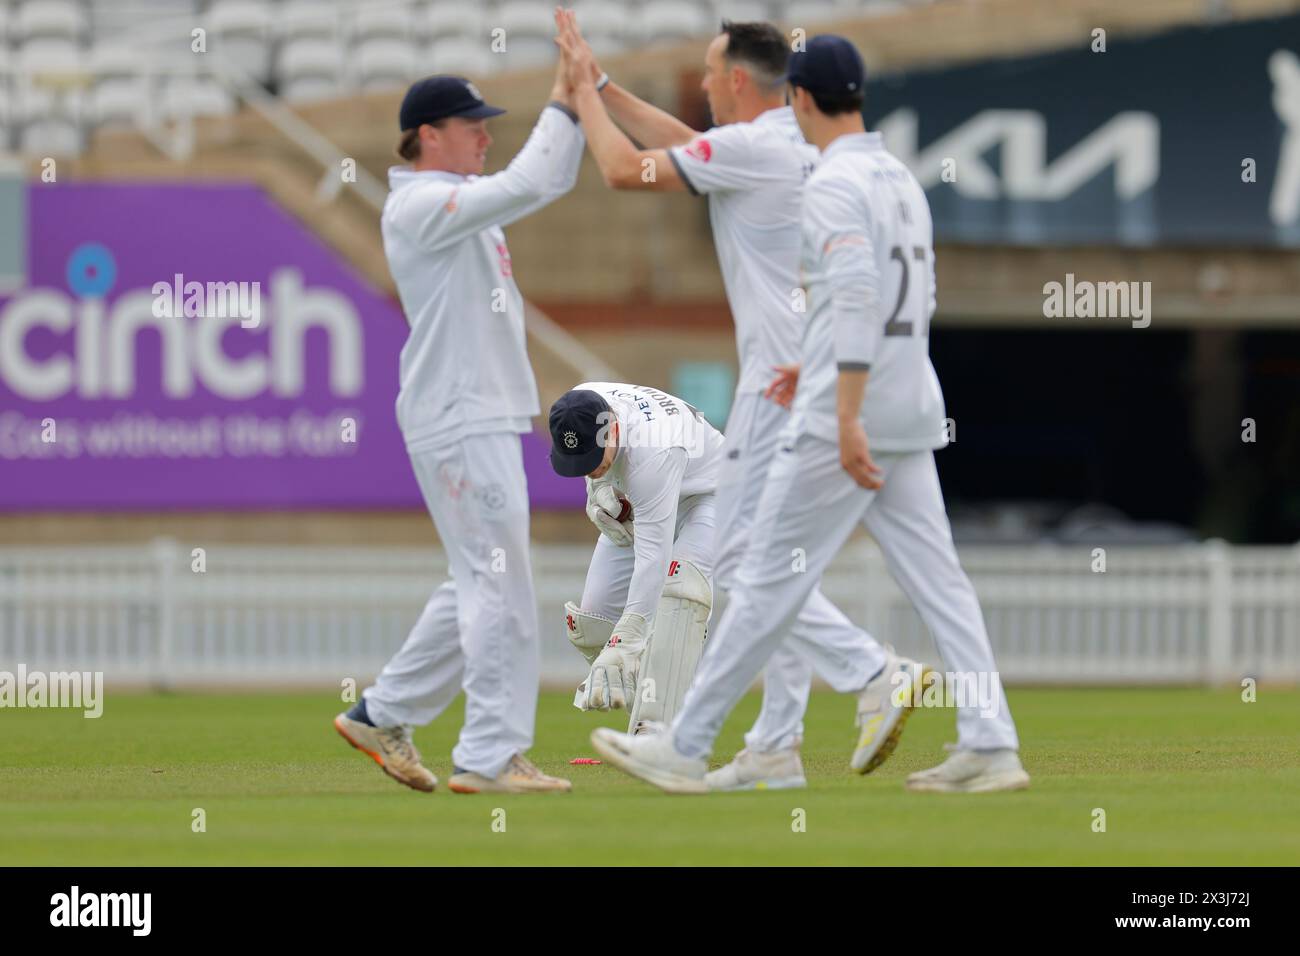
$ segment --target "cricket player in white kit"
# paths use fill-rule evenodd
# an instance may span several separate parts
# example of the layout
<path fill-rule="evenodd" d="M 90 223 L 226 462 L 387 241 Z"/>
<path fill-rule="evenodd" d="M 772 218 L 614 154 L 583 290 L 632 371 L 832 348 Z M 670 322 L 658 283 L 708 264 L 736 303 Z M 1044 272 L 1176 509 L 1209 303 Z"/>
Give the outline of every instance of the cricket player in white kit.
<path fill-rule="evenodd" d="M 590 148 L 607 181 L 614 188 L 688 192 L 708 196 L 712 231 L 736 332 L 740 374 L 726 427 L 727 447 L 719 481 L 716 579 L 728 591 L 749 537 L 762 486 L 788 416 L 788 394 L 796 374 L 804 315 L 799 287 L 800 213 L 804 183 L 815 167 L 818 151 L 804 140 L 784 93 L 789 46 L 782 32 L 770 23 L 724 23 L 705 55 L 704 89 L 717 126 L 702 134 L 602 77 L 571 15 L 559 18 L 561 44 Z M 912 663 L 891 655 L 824 596 L 815 583 L 791 628 L 790 639 L 777 648 L 764 674 L 763 708 L 735 761 L 709 775 L 713 789 L 784 788 L 805 784 L 799 749 L 813 668 L 838 692 L 860 692 L 875 676 L 884 681 Z M 854 768 L 867 773 L 894 750 L 906 713 L 868 741 L 876 749 L 855 755 Z M 864 725 L 879 713 L 879 696 L 869 696 L 860 720 Z M 611 121 L 611 115 L 645 148 L 639 149 Z M 648 161 L 655 176 L 643 175 Z"/>
<path fill-rule="evenodd" d="M 536 385 L 526 352 L 522 297 L 514 281 L 502 228 L 565 194 L 575 182 L 584 142 L 559 72 L 556 84 L 528 140 L 505 170 L 481 176 L 490 139 L 484 121 L 504 111 L 488 106 L 472 84 L 458 77 L 434 76 L 413 84 L 400 107 L 401 155 L 412 164 L 393 168 L 381 223 L 385 251 L 411 331 L 401 354 L 397 416 L 422 494 L 450 559 L 451 579 L 435 590 L 406 641 L 352 710 L 335 718 L 336 730 L 398 781 L 425 792 L 437 785 L 411 741 L 410 727 L 433 721 L 463 688 L 466 696 L 464 725 L 453 753 L 453 792 L 540 792 L 570 789 L 569 782 L 542 774 L 524 755 L 532 745 L 540 665 L 538 626 L 529 557 L 529 506 L 520 439 L 539 410 Z"/>
<path fill-rule="evenodd" d="M 958 706 L 958 745 L 943 765 L 908 776 L 909 790 L 982 791 L 1024 788 L 1030 780 L 1019 762 L 1017 734 L 1001 687 L 977 597 L 956 556 L 932 453 L 946 444 L 943 397 L 928 354 L 928 326 L 935 309 L 932 223 L 926 197 L 911 172 L 884 149 L 878 133 L 866 133 L 861 115 L 865 70 L 854 46 L 840 37 L 822 36 L 791 57 L 789 78 L 795 112 L 808 140 L 822 149 L 821 161 L 804 194 L 803 266 L 811 302 L 792 417 L 762 493 L 753 533 L 729 601 L 691 691 L 668 734 L 635 738 L 602 727 L 591 735 L 595 749 L 617 766 L 670 792 L 707 792 L 705 765 L 723 721 L 781 641 L 812 586 L 859 522 L 876 537 L 892 573 L 921 616 L 951 672 L 992 676 L 996 687 L 997 707 Z M 807 573 L 791 573 L 789 555 L 796 546 L 807 551 Z"/>
<path fill-rule="evenodd" d="M 712 582 L 715 542 L 715 495 L 724 439 L 699 412 L 684 401 L 658 389 L 628 384 L 596 382 L 579 384 L 556 401 L 549 414 L 553 469 L 565 477 L 585 476 L 589 499 L 587 513 L 600 531 L 580 602 L 565 605 L 567 636 L 591 667 L 575 696 L 574 705 L 584 710 L 629 709 L 629 733 L 643 733 L 672 720 L 695 674 L 712 608 Z"/>

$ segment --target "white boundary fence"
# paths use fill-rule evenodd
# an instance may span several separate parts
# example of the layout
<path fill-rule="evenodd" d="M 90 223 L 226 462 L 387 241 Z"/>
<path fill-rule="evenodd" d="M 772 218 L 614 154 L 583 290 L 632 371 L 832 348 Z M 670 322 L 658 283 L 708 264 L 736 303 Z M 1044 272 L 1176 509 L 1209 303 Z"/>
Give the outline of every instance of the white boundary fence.
<path fill-rule="evenodd" d="M 103 670 L 108 681 L 161 684 L 335 684 L 348 676 L 364 682 L 402 641 L 446 567 L 443 554 L 432 549 L 217 546 L 205 551 L 206 571 L 195 573 L 189 546 L 165 538 L 143 546 L 0 549 L 0 670 Z M 1236 547 L 1210 542 L 1180 547 L 1106 549 L 1106 572 L 1094 573 L 1092 547 L 1035 546 L 962 548 L 962 560 L 979 593 L 1001 672 L 1010 683 L 1225 683 L 1247 676 L 1270 682 L 1300 682 L 1300 547 Z M 846 548 L 825 578 L 824 589 L 850 616 L 905 653 L 937 661 L 928 634 L 887 573 L 876 546 L 864 540 Z M 585 546 L 535 546 L 533 557 L 543 643 L 543 675 L 550 683 L 580 680 L 585 666 L 563 638 L 562 603 L 579 596 L 590 551 Z"/>

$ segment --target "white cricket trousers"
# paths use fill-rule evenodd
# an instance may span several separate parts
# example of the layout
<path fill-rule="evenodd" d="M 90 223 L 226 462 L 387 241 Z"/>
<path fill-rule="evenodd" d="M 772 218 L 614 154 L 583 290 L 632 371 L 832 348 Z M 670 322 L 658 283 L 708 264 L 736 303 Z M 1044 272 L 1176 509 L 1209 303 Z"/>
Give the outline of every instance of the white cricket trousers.
<path fill-rule="evenodd" d="M 996 667 L 976 594 L 958 561 L 931 451 L 877 454 L 873 458 L 883 472 L 884 486 L 876 492 L 858 486 L 840 465 L 838 444 L 802 434 L 782 444 L 771 467 L 755 516 L 751 539 L 729 595 L 728 604 L 673 727 L 675 749 L 689 757 L 707 757 L 725 719 L 781 643 L 813 588 L 856 525 L 862 522 L 880 545 L 890 571 L 927 626 L 949 672 L 996 674 Z M 977 703 L 957 709 L 958 746 L 965 749 L 1019 748 L 1016 730 L 999 680 L 997 714 L 983 717 Z M 798 547 L 806 552 L 806 571 L 793 571 L 790 553 Z"/>
<path fill-rule="evenodd" d="M 788 639 L 777 646 L 763 672 L 763 700 L 760 714 L 745 738 L 745 747 L 758 753 L 794 747 L 803 733 L 803 723 L 814 669 L 834 690 L 845 694 L 860 691 L 887 662 L 883 648 L 820 591 L 818 573 L 812 580 L 814 585 L 791 627 Z M 790 414 L 788 410 L 755 392 L 737 394 L 727 421 L 724 455 L 719 478 L 717 517 L 718 532 L 716 580 L 719 588 L 729 590 L 749 541 L 765 481 Z M 787 565 L 794 559 L 787 554 Z"/>
<path fill-rule="evenodd" d="M 379 726 L 428 724 L 446 709 L 461 688 L 466 693 L 465 722 L 451 756 L 456 767 L 496 778 L 515 753 L 524 753 L 532 746 L 540 671 L 539 635 L 529 553 L 529 505 L 519 434 L 503 433 L 472 435 L 439 447 L 407 449 L 424 498 L 449 558 L 451 579 L 435 590 L 405 642 L 364 695 L 370 719 Z"/>

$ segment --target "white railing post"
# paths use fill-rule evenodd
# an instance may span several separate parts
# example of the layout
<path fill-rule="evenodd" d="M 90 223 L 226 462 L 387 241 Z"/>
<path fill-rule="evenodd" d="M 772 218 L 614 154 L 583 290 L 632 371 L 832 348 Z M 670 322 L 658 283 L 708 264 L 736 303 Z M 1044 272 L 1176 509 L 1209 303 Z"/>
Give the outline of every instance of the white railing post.
<path fill-rule="evenodd" d="M 1207 589 L 1207 646 L 1205 682 L 1210 685 L 1219 684 L 1234 678 L 1230 672 L 1232 644 L 1232 571 L 1230 550 L 1222 539 L 1212 539 L 1205 542 L 1203 546 L 1208 574 Z"/>
<path fill-rule="evenodd" d="M 180 550 L 177 542 L 170 538 L 157 538 L 152 542 L 151 549 L 155 565 L 158 632 L 158 642 L 153 681 L 159 688 L 166 689 L 172 685 L 172 661 L 176 631 L 176 573 Z"/>

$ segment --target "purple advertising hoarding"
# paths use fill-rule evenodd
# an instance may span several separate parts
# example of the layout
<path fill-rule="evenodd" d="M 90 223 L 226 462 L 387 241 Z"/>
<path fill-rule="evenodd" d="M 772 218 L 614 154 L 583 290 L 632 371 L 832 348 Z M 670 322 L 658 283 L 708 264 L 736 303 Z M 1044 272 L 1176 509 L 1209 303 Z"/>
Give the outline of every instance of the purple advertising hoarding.
<path fill-rule="evenodd" d="M 28 189 L 26 283 L 0 297 L 0 510 L 237 509 L 423 507 L 394 416 L 399 353 L 408 329 L 400 307 L 253 185 L 33 185 Z M 573 508 L 584 500 L 582 483 L 558 478 L 550 470 L 544 437 L 526 434 L 523 447 L 532 503 L 537 508 Z"/>

